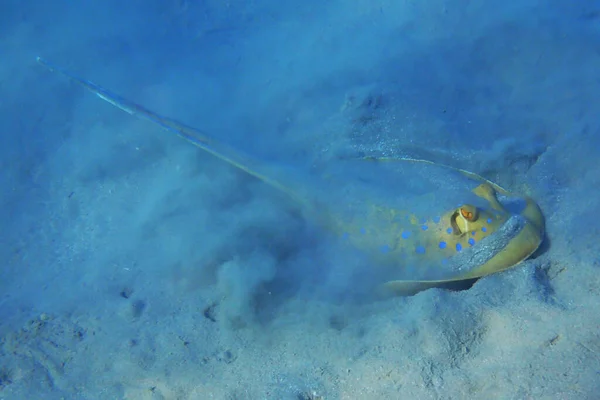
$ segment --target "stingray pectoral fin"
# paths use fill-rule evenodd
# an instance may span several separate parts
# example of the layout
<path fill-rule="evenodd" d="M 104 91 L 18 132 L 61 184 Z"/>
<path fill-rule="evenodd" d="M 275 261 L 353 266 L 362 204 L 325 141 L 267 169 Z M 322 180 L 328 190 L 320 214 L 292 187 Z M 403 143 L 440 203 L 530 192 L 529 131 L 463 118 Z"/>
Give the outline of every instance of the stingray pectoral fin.
<path fill-rule="evenodd" d="M 411 296 L 431 288 L 438 288 L 452 285 L 452 284 L 484 277 L 513 267 L 530 256 L 538 248 L 541 243 L 541 238 L 537 234 L 538 232 L 532 224 L 528 224 L 507 246 L 487 262 L 467 274 L 448 279 L 438 280 L 398 280 L 386 282 L 380 289 L 381 293 L 385 295 L 390 294 L 402 296 Z"/>
<path fill-rule="evenodd" d="M 544 233 L 540 226 L 521 215 L 514 215 L 496 232 L 489 237 L 484 239 L 478 245 L 451 260 L 456 274 L 445 279 L 419 280 L 396 280 L 387 282 L 381 286 L 382 293 L 386 293 L 404 296 L 409 296 L 428 289 L 479 278 L 511 268 L 527 258 L 536 251 L 542 242 Z"/>
<path fill-rule="evenodd" d="M 482 277 L 511 268 L 532 255 L 539 247 L 543 241 L 544 233 L 544 220 L 537 204 L 531 201 L 526 210 L 520 216 L 525 223 L 515 236 L 493 257 L 479 267 L 474 269 L 459 279 L 469 279 Z"/>
<path fill-rule="evenodd" d="M 493 182 L 476 173 L 447 164 L 426 159 L 407 157 L 385 157 L 366 156 L 362 157 L 353 157 L 353 159 L 375 162 L 407 162 L 429 164 L 453 170 L 463 175 L 476 181 L 490 185 L 493 189 L 502 194 L 509 195 L 511 193 L 494 182 Z"/>
<path fill-rule="evenodd" d="M 458 280 L 479 278 L 485 276 L 511 268 L 526 259 L 538 249 L 542 241 L 541 232 L 532 223 L 528 222 L 510 242 L 491 259 L 469 273 L 457 278 Z"/>
<path fill-rule="evenodd" d="M 540 236 L 544 237 L 545 229 L 545 220 L 542 211 L 538 205 L 533 199 L 529 197 L 525 197 L 526 205 L 525 209 L 520 213 L 532 223 L 539 232 Z"/>

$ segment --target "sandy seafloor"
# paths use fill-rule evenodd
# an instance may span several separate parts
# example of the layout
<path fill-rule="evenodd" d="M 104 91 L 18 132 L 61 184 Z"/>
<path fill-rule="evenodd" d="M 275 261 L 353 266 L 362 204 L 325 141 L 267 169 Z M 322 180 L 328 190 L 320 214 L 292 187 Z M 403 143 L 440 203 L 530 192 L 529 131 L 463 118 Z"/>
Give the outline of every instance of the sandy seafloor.
<path fill-rule="evenodd" d="M 600 1 L 552 1 L 295 1 L 26 1 L 4 0 L 0 5 L 0 211 L 0 399 L 600 399 L 600 244 Z M 535 257 L 511 270 L 479 280 L 468 291 L 429 290 L 412 297 L 377 300 L 357 293 L 356 258 L 339 250 L 336 241 L 304 218 L 277 191 L 149 124 L 128 115 L 36 64 L 35 56 L 43 56 L 152 109 L 202 129 L 253 156 L 276 163 L 313 166 L 350 154 L 389 155 L 414 154 L 474 170 L 510 189 L 535 197 L 547 218 L 547 239 Z"/>

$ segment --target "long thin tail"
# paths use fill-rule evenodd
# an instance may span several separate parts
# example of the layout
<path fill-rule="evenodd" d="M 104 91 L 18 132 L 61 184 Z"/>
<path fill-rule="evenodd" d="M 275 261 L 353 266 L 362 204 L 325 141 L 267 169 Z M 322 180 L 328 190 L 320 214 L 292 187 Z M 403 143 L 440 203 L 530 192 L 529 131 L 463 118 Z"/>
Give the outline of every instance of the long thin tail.
<path fill-rule="evenodd" d="M 57 72 L 74 82 L 86 88 L 105 101 L 126 112 L 139 118 L 148 120 L 175 134 L 201 149 L 234 166 L 278 189 L 296 198 L 297 193 L 291 189 L 289 185 L 284 184 L 284 176 L 270 166 L 258 160 L 251 158 L 232 148 L 221 143 L 195 128 L 187 126 L 175 120 L 160 115 L 140 105 L 130 101 L 88 80 L 82 78 L 38 56 L 36 61 L 51 71 Z"/>

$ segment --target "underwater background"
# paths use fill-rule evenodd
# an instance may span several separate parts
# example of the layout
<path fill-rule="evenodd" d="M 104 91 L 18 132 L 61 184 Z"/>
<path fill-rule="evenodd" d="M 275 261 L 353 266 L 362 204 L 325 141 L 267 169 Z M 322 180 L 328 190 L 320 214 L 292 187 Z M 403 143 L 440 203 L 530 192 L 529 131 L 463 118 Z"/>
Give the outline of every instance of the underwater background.
<path fill-rule="evenodd" d="M 600 227 L 600 1 L 540 1 L 392 0 L 317 1 L 231 0 L 29 1 L 3 0 L 0 11 L 0 399 L 597 399 L 600 395 Z M 546 237 L 533 257 L 507 271 L 482 278 L 464 290 L 430 289 L 408 297 L 380 298 L 366 294 L 362 284 L 378 269 L 306 218 L 287 198 L 270 186 L 149 123 L 121 111 L 35 62 L 41 56 L 156 112 L 209 133 L 211 137 L 267 163 L 313 172 L 351 157 L 417 157 L 473 171 L 514 192 L 535 198 L 546 218 Z M 403 191 L 388 180 L 385 189 Z"/>

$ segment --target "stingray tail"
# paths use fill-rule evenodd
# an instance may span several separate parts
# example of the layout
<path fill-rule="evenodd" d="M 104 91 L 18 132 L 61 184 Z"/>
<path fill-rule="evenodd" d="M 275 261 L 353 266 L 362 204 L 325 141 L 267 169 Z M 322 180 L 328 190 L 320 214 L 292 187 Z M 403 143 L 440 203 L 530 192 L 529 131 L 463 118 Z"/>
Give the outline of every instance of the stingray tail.
<path fill-rule="evenodd" d="M 268 165 L 253 158 L 249 157 L 234 149 L 219 142 L 197 129 L 183 124 L 175 120 L 160 115 L 140 105 L 126 99 L 110 91 L 91 81 L 82 78 L 38 56 L 36 61 L 51 71 L 57 72 L 72 81 L 84 87 L 105 101 L 133 116 L 147 120 L 182 138 L 197 147 L 242 170 L 289 194 L 293 197 L 297 197 L 288 186 L 283 184 L 286 175 Z"/>
<path fill-rule="evenodd" d="M 212 140 L 205 134 L 194 128 L 190 127 L 171 119 L 162 116 L 140 105 L 130 101 L 102 87 L 91 81 L 82 78 L 38 56 L 36 61 L 51 71 L 57 72 L 66 77 L 70 80 L 86 88 L 95 94 L 103 100 L 124 111 L 139 118 L 148 120 L 172 132 L 196 146 L 201 148 L 206 151 L 213 152 L 210 148 Z"/>

